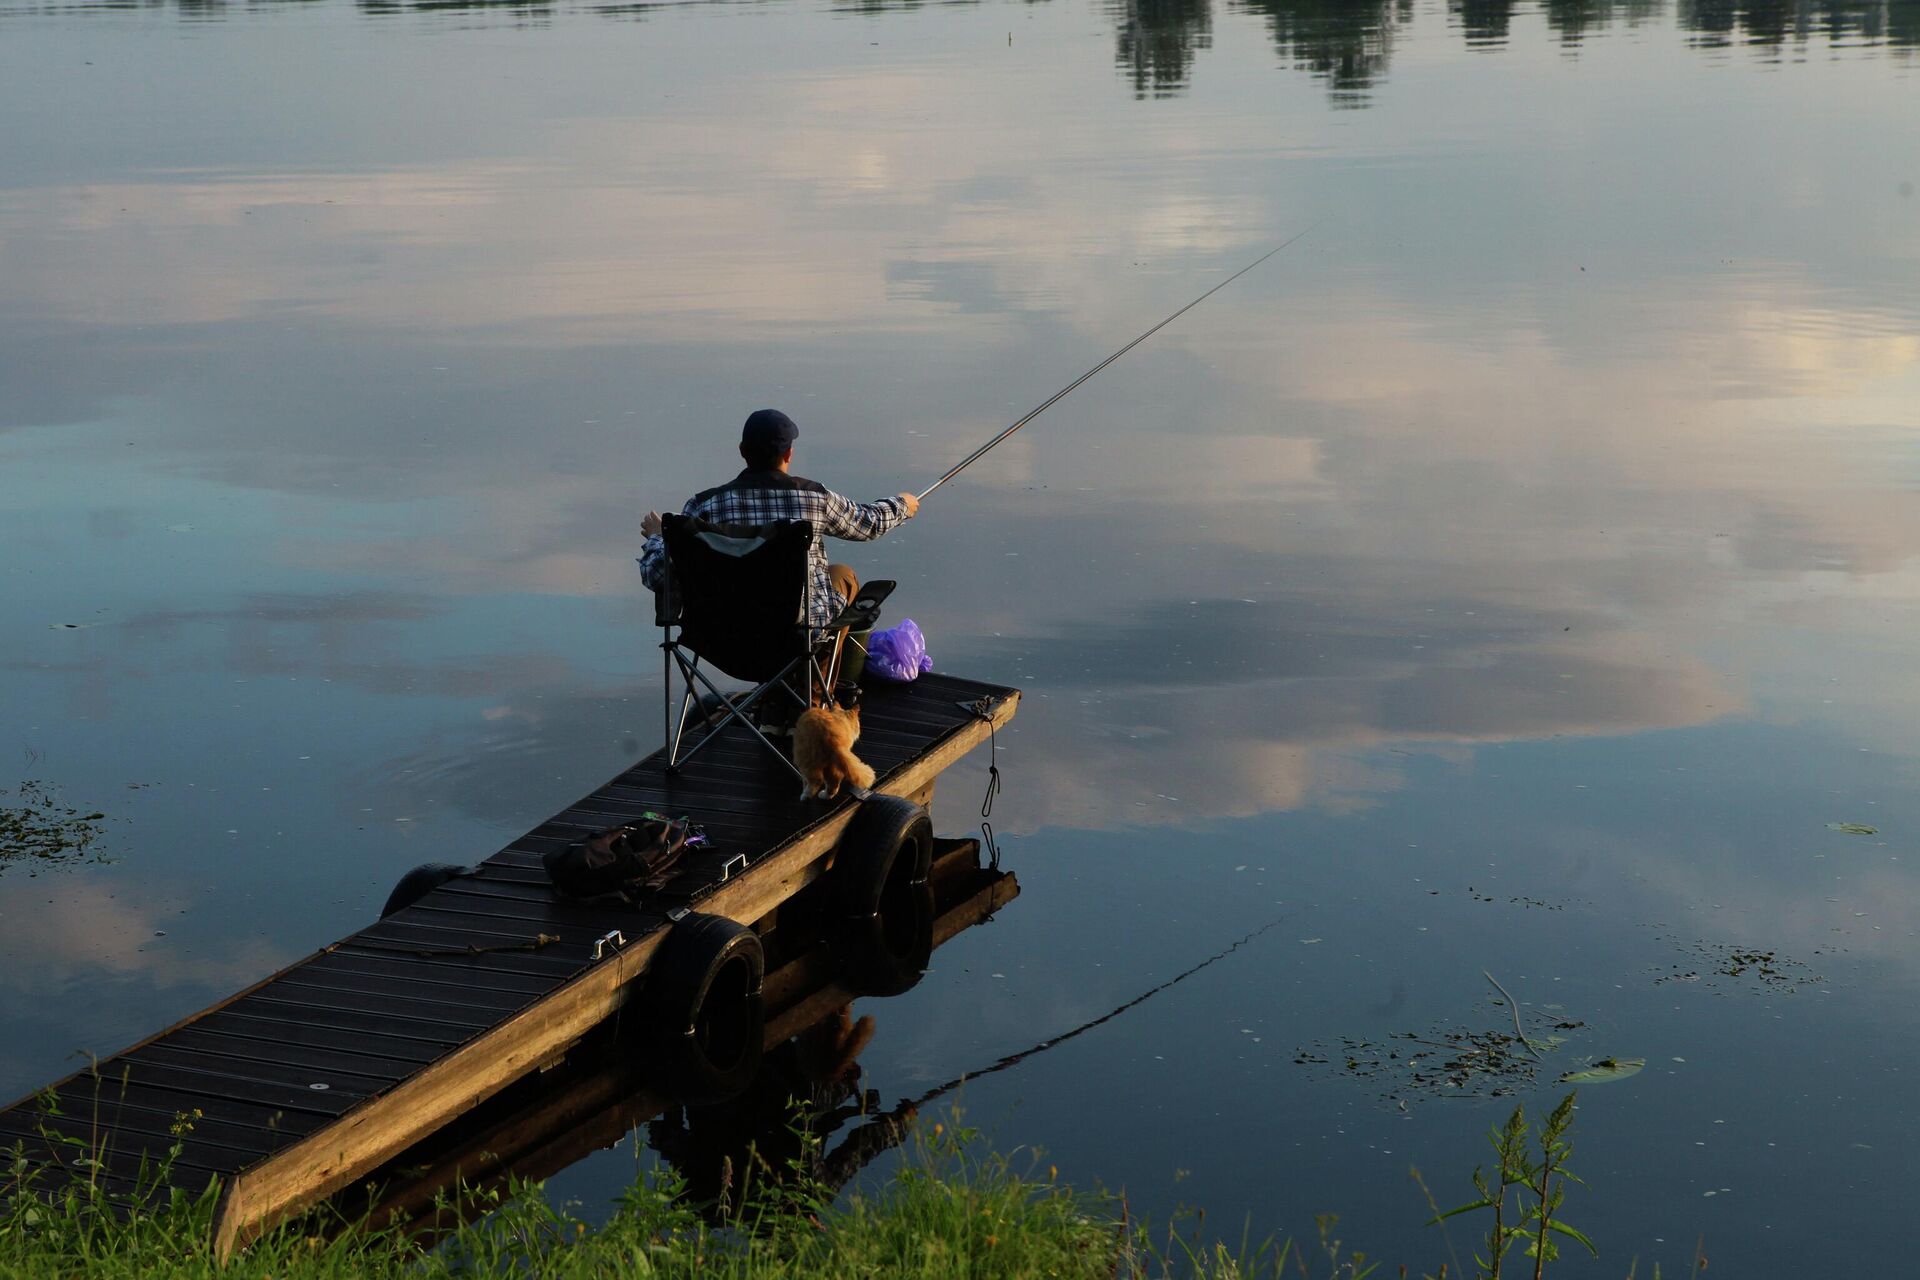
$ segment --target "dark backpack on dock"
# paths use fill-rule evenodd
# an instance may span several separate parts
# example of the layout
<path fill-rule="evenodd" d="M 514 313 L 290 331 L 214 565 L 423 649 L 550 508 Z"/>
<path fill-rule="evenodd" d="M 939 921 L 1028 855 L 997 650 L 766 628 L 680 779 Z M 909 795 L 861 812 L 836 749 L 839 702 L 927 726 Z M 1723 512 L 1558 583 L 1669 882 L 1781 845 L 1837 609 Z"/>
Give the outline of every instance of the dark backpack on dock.
<path fill-rule="evenodd" d="M 652 883 L 661 882 L 682 860 L 691 832 L 688 821 L 649 818 L 607 829 L 543 856 L 543 864 L 557 891 L 567 896 L 585 898 L 623 892 L 637 893 Z"/>

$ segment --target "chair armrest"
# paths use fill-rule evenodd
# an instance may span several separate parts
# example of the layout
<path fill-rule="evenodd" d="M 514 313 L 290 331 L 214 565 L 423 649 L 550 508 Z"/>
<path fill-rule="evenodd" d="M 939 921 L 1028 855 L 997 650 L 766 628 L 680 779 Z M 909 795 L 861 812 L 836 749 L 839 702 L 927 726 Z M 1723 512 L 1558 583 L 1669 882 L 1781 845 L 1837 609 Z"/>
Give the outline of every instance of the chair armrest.
<path fill-rule="evenodd" d="M 823 629 L 831 631 L 847 627 L 857 630 L 867 629 L 878 619 L 881 604 L 898 587 L 894 580 L 876 580 L 862 585 L 856 595 Z"/>

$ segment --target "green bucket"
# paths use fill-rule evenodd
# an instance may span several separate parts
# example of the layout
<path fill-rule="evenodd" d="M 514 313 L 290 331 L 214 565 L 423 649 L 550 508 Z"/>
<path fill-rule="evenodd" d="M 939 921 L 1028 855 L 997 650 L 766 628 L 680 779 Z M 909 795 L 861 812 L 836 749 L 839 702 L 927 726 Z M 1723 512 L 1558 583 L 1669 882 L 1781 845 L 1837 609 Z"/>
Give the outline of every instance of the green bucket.
<path fill-rule="evenodd" d="M 867 644 L 872 632 L 872 628 L 850 629 L 842 652 L 840 678 L 841 683 L 857 684 L 861 681 L 867 655 Z"/>

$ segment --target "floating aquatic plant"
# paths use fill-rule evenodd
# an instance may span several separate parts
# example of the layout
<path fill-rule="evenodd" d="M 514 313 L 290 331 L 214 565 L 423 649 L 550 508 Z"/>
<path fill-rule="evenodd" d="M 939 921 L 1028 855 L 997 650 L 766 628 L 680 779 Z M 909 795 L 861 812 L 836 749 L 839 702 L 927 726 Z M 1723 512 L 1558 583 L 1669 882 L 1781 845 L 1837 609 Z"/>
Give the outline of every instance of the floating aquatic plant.
<path fill-rule="evenodd" d="M 8 793 L 0 789 L 0 869 L 17 864 L 33 866 L 62 865 L 101 860 L 97 845 L 104 833 L 104 813 L 84 812 L 64 802 L 53 787 L 33 779 L 20 784 L 8 803 Z"/>
<path fill-rule="evenodd" d="M 1343 1036 L 1338 1042 L 1306 1046 L 1295 1053 L 1296 1065 L 1337 1066 L 1354 1079 L 1384 1081 L 1388 1087 L 1386 1095 L 1405 1111 L 1412 1096 L 1508 1096 L 1535 1082 L 1545 1056 L 1567 1043 L 1563 1033 L 1582 1029 L 1583 1022 L 1562 1018 L 1546 1019 L 1535 1015 L 1535 1024 L 1524 1037 L 1506 1029 L 1448 1028 L 1393 1033 L 1379 1040 Z"/>
<path fill-rule="evenodd" d="M 1647 1063 L 1644 1058 L 1622 1058 L 1608 1057 L 1597 1060 L 1589 1067 L 1563 1073 L 1558 1079 L 1559 1083 L 1584 1084 L 1613 1082 L 1628 1078 L 1639 1073 Z"/>
<path fill-rule="evenodd" d="M 1697 941 L 1681 947 L 1696 958 L 1691 966 L 1672 965 L 1654 979 L 1656 985 L 1699 982 L 1709 985 L 1719 985 L 1719 979 L 1738 979 L 1758 990 L 1792 992 L 1802 987 L 1822 983 L 1822 977 L 1805 963 L 1769 948 L 1738 944 Z"/>

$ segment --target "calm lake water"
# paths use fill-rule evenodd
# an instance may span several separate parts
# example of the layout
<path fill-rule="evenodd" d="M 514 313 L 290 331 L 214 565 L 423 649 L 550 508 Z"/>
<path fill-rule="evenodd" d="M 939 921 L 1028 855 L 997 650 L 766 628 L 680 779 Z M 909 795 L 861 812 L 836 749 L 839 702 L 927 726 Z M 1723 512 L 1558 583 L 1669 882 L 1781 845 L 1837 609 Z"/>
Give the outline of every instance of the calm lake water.
<path fill-rule="evenodd" d="M 366 923 L 407 865 L 483 856 L 657 745 L 659 667 L 633 562 L 640 518 L 730 474 L 738 421 L 771 403 L 802 424 L 796 469 L 863 498 L 917 486 L 1096 359 L 1289 234 L 1309 236 L 1142 347 L 929 501 L 919 521 L 850 557 L 926 629 L 941 669 L 1024 687 L 994 819 L 1026 893 L 993 924 L 957 939 L 911 995 L 859 1006 L 880 1024 L 863 1064 L 886 1104 L 1086 1022 L 1277 919 L 1234 954 L 1106 1025 L 964 1090 L 967 1120 L 1158 1217 L 1195 1203 L 1232 1234 L 1301 1233 L 1332 1209 L 1348 1242 L 1424 1268 L 1446 1257 L 1408 1166 L 1457 1203 L 1511 1079 L 1430 1080 L 1418 1042 L 1512 1028 L 1491 973 L 1559 1043 L 1517 1091 L 1550 1107 L 1558 1074 L 1606 1056 L 1645 1058 L 1639 1076 L 1582 1090 L 1569 1215 L 1604 1251 L 1566 1276 L 1685 1268 L 1700 1237 L 1717 1275 L 1903 1274 L 1920 1042 L 1920 674 L 1920 3 L 1579 0 L 623 4 L 0 4 L 0 787 L 35 780 L 102 823 L 110 865 L 0 870 L 0 1094 L 20 1095 Z M 634 1167 L 623 1149 L 562 1174 L 554 1192 L 600 1206 Z M 936 824 L 964 833 L 986 773 L 978 755 L 947 775 Z"/>

